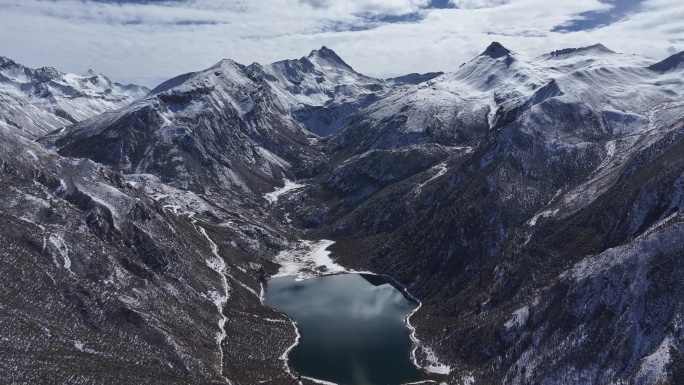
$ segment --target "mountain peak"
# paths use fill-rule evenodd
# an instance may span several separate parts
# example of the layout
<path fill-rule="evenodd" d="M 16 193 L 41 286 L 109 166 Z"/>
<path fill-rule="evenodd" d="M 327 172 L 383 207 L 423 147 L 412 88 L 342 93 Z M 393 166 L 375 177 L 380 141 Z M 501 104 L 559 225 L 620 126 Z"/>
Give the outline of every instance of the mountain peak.
<path fill-rule="evenodd" d="M 504 47 L 501 43 L 497 42 L 492 42 L 481 55 L 486 56 L 493 58 L 498 58 L 509 55 L 511 51 Z"/>
<path fill-rule="evenodd" d="M 593 45 L 584 48 L 584 49 L 589 50 L 600 51 L 610 53 L 616 53 L 604 45 L 600 43 L 598 43 Z"/>
<path fill-rule="evenodd" d="M 84 76 L 88 77 L 92 76 L 96 76 L 97 75 L 92 69 L 88 69 L 84 75 Z"/>
<path fill-rule="evenodd" d="M 322 66 L 325 66 L 349 70 L 353 71 L 352 67 L 350 66 L 342 59 L 331 49 L 323 45 L 320 49 L 311 51 L 311 52 L 307 57 L 307 59 Z"/>
<path fill-rule="evenodd" d="M 614 54 L 615 52 L 611 50 L 602 44 L 598 43 L 593 45 L 577 48 L 570 48 L 558 50 L 554 51 L 549 54 L 551 57 L 555 57 L 573 54 L 578 53 L 589 53 L 587 52 L 596 53 L 603 53 Z"/>
<path fill-rule="evenodd" d="M 44 66 L 33 71 L 33 75 L 35 79 L 42 83 L 44 83 L 59 77 L 61 76 L 61 73 L 52 67 L 48 67 Z"/>
<path fill-rule="evenodd" d="M 669 57 L 662 61 L 652 65 L 648 67 L 650 69 L 654 71 L 662 73 L 670 71 L 676 69 L 680 68 L 684 69 L 684 51 L 683 51 Z"/>
<path fill-rule="evenodd" d="M 316 50 L 312 50 L 308 57 L 309 58 L 321 57 L 324 58 L 329 57 L 336 58 L 340 60 L 342 59 L 331 49 L 326 46 L 322 46 L 320 49 Z"/>
<path fill-rule="evenodd" d="M 12 67 L 13 66 L 17 65 L 17 63 L 10 59 L 6 57 L 2 56 L 0 56 L 0 68 Z"/>

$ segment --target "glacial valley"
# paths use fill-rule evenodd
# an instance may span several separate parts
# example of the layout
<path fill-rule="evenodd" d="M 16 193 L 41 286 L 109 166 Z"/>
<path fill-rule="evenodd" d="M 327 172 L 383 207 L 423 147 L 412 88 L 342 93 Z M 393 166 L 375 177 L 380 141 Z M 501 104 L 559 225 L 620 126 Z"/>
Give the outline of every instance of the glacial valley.
<path fill-rule="evenodd" d="M 557 384 L 580 383 L 625 384 L 684 383 L 684 130 L 684 52 L 662 60 L 615 52 L 602 45 L 558 50 L 532 59 L 494 42 L 472 60 L 443 72 L 379 79 L 360 74 L 326 46 L 299 59 L 246 66 L 226 58 L 210 68 L 172 78 L 152 89 L 115 83 L 99 74 L 70 75 L 51 68 L 31 69 L 4 57 L 0 62 L 0 383 L 146 384 L 314 384 L 317 380 L 297 374 L 288 364 L 288 354 L 300 334 L 288 315 L 263 304 L 269 279 L 282 276 L 315 277 L 348 271 L 384 275 L 421 305 L 410 315 L 411 361 L 431 384 Z"/>

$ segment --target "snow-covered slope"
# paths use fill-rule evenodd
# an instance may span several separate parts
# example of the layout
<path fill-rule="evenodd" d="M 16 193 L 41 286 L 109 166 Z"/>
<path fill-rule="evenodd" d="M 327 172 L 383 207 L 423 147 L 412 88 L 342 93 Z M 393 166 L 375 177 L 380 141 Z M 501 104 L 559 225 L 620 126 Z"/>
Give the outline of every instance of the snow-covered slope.
<path fill-rule="evenodd" d="M 390 88 L 388 82 L 359 74 L 348 65 L 334 52 L 326 47 L 312 51 L 309 56 L 296 60 L 281 61 L 262 67 L 256 65 L 252 66 L 256 73 L 262 76 L 270 86 L 279 103 L 285 110 L 289 111 L 296 120 L 303 123 L 311 131 L 320 136 L 325 136 L 334 132 L 344 124 L 349 115 L 378 100 Z"/>
<path fill-rule="evenodd" d="M 325 135 L 332 133 L 344 124 L 349 116 L 371 105 L 399 83 L 375 79 L 357 73 L 331 50 L 324 47 L 301 59 L 281 61 L 264 66 L 256 63 L 246 66 L 227 59 L 206 70 L 182 75 L 165 82 L 152 90 L 147 98 L 118 111 L 104 114 L 54 134 L 43 141 L 53 144 L 65 155 L 90 158 L 103 164 L 115 165 L 125 172 L 156 172 L 167 181 L 184 188 L 204 188 L 211 185 L 230 186 L 243 192 L 260 196 L 263 189 L 270 189 L 293 164 L 312 163 L 310 157 L 319 155 L 314 134 Z"/>
<path fill-rule="evenodd" d="M 600 130 L 628 133 L 630 125 L 643 123 L 651 109 L 662 103 L 678 100 L 682 94 L 682 72 L 677 70 L 677 55 L 660 64 L 651 59 L 634 55 L 618 54 L 601 45 L 557 51 L 535 58 L 516 53 L 497 43 L 492 43 L 483 53 L 454 71 L 420 84 L 395 88 L 385 97 L 354 118 L 355 123 L 338 132 L 333 140 L 341 147 L 364 151 L 375 148 L 393 148 L 408 144 L 435 141 L 440 143 L 469 146 L 482 140 L 490 128 L 502 126 L 524 112 L 534 119 L 560 112 L 549 108 L 562 108 L 569 105 L 583 106 L 587 114 L 604 121 Z M 575 133 L 544 131 L 543 135 L 584 135 L 581 130 Z M 669 71 L 659 71 L 664 66 L 668 66 Z"/>
<path fill-rule="evenodd" d="M 231 73 L 238 78 L 243 78 L 242 82 L 254 82 L 259 83 L 263 93 L 267 94 L 274 104 L 282 113 L 287 114 L 302 124 L 310 131 L 321 136 L 326 136 L 336 131 L 345 121 L 349 115 L 374 102 L 398 81 L 377 79 L 365 76 L 356 72 L 333 51 L 325 46 L 299 59 L 281 61 L 266 65 L 255 63 L 245 67 L 228 59 L 223 62 L 241 67 L 239 71 Z M 212 84 L 210 73 L 222 66 L 218 65 L 207 70 L 181 75 L 163 83 L 151 91 L 149 95 L 155 95 L 182 86 L 187 89 L 196 86 L 198 81 Z M 410 79 L 416 84 L 429 78 L 417 75 Z"/>
<path fill-rule="evenodd" d="M 255 74 L 254 69 L 227 59 L 206 70 L 172 79 L 155 88 L 148 97 L 120 110 L 106 113 L 52 134 L 42 141 L 55 145 L 61 154 L 89 158 L 101 163 L 114 166 L 127 173 L 153 173 L 177 187 L 202 191 L 219 188 L 237 192 L 239 197 L 259 197 L 274 185 L 294 163 L 300 163 L 317 150 L 311 143 L 314 136 L 292 117 L 264 77 Z"/>
<path fill-rule="evenodd" d="M 34 138 L 53 130 L 100 114 L 106 111 L 117 109 L 127 105 L 145 96 L 149 90 L 141 86 L 120 84 L 112 82 L 104 76 L 90 71 L 83 75 L 78 75 L 60 72 L 50 67 L 35 69 L 28 68 L 5 57 L 0 57 L 0 128 L 17 132 L 27 137 Z"/>

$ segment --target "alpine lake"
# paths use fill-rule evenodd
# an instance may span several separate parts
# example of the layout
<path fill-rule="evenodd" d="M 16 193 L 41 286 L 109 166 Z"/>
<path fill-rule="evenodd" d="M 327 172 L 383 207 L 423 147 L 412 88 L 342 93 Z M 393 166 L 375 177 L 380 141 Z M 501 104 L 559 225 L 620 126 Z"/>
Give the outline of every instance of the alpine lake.
<path fill-rule="evenodd" d="M 301 337 L 299 343 L 288 353 L 288 364 L 298 375 L 343 385 L 399 385 L 423 380 L 425 376 L 411 361 L 412 342 L 405 318 L 419 306 L 381 276 L 365 274 L 338 274 L 297 281 L 294 277 L 280 277 L 269 280 L 263 304 L 284 312 L 296 322 Z"/>

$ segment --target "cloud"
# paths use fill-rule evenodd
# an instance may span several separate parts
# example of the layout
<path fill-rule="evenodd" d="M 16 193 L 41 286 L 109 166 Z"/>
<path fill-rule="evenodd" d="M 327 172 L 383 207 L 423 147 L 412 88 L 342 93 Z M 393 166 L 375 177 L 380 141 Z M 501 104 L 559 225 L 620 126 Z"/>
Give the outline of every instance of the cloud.
<path fill-rule="evenodd" d="M 474 9 L 495 7 L 504 4 L 508 2 L 508 0 L 450 0 L 451 4 L 460 9 Z"/>
<path fill-rule="evenodd" d="M 314 8 L 326 8 L 330 6 L 331 2 L 330 0 L 300 0 L 300 3 L 304 4 L 308 4 Z"/>
<path fill-rule="evenodd" d="M 558 31 L 557 26 L 570 25 L 590 13 L 616 13 L 614 4 L 593 0 L 558 0 L 550 3 L 546 0 L 453 0 L 459 8 L 433 7 L 430 0 L 192 0 L 159 2 L 54 0 L 0 0 L 0 54 L 33 67 L 49 65 L 64 71 L 80 73 L 91 67 L 117 81 L 138 83 L 150 86 L 182 73 L 204 69 L 227 57 L 246 64 L 256 61 L 262 63 L 303 56 L 323 45 L 330 47 L 358 71 L 372 76 L 387 77 L 413 72 L 451 71 L 481 52 L 493 40 L 499 41 L 514 51 L 534 56 L 561 48 L 584 46 L 600 42 L 616 51 L 648 55 L 662 60 L 671 50 L 684 51 L 684 30 L 681 25 L 684 15 L 684 3 L 679 0 L 646 0 L 607 25 L 587 30 Z"/>
<path fill-rule="evenodd" d="M 430 0 L 299 0 L 300 3 L 307 5 L 315 9 L 323 9 L 340 13 L 355 14 L 392 15 L 401 15 L 416 12 L 422 8 L 426 7 L 430 4 Z"/>

